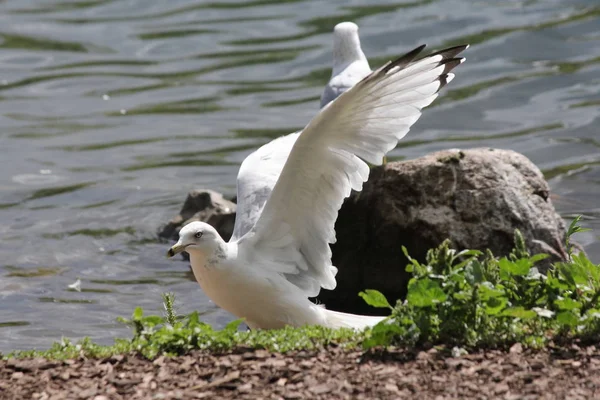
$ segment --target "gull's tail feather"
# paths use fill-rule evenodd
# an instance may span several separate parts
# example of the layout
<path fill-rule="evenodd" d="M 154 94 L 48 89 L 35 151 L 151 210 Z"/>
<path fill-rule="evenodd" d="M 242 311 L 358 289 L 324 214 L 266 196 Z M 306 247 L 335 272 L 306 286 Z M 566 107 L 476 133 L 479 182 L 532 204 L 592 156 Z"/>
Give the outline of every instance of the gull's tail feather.
<path fill-rule="evenodd" d="M 331 328 L 351 328 L 361 330 L 368 327 L 372 327 L 386 318 L 381 316 L 370 316 L 360 315 L 338 312 L 330 310 L 324 310 L 327 320 L 327 326 Z"/>

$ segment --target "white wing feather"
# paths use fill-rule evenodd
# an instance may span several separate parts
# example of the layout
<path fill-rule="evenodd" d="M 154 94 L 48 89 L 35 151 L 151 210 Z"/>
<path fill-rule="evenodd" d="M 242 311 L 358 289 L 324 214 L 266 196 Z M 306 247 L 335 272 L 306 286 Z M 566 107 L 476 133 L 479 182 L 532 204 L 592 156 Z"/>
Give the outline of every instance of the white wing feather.
<path fill-rule="evenodd" d="M 387 64 L 370 75 L 327 106 L 310 122 L 297 139 L 266 204 L 254 227 L 238 241 L 238 251 L 256 260 L 256 264 L 273 272 L 283 274 L 309 296 L 316 296 L 321 288 L 334 289 L 336 285 L 335 275 L 338 270 L 332 266 L 329 244 L 335 242 L 334 224 L 343 201 L 354 190 L 360 191 L 369 174 L 369 167 L 363 160 L 376 165 L 381 164 L 383 156 L 394 147 L 421 115 L 421 109 L 436 99 L 438 90 L 453 78 L 449 71 L 465 59 L 452 58 L 468 46 L 458 46 L 413 61 L 425 46 L 421 46 L 395 61 Z"/>

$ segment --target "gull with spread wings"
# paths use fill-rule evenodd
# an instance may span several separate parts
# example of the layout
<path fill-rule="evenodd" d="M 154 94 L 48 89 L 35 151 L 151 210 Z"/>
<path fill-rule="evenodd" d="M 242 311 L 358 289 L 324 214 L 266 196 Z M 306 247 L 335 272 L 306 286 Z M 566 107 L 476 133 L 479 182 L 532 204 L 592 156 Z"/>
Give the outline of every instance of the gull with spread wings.
<path fill-rule="evenodd" d="M 324 107 L 300 133 L 276 139 L 250 156 L 243 162 L 238 175 L 238 208 L 233 236 L 229 242 L 225 242 L 213 227 L 203 222 L 192 222 L 181 229 L 179 240 L 168 252 L 169 257 L 186 250 L 189 254 L 194 275 L 205 293 L 220 307 L 241 318 L 253 329 L 274 329 L 286 326 L 320 325 L 333 328 L 346 327 L 360 329 L 378 323 L 383 318 L 336 312 L 311 302 L 308 297 L 315 297 L 323 289 L 333 290 L 336 285 L 335 277 L 337 270 L 332 264 L 329 244 L 335 242 L 334 224 L 343 201 L 353 190 L 360 191 L 369 174 L 368 163 L 380 165 L 385 154 L 395 147 L 421 115 L 421 109 L 432 103 L 441 88 L 453 79 L 452 69 L 463 62 L 464 58 L 457 57 L 468 45 L 456 46 L 419 58 L 423 45 L 374 71 Z M 268 180 L 276 182 L 271 190 L 263 185 Z M 279 146 L 284 150 L 280 154 L 276 151 Z"/>

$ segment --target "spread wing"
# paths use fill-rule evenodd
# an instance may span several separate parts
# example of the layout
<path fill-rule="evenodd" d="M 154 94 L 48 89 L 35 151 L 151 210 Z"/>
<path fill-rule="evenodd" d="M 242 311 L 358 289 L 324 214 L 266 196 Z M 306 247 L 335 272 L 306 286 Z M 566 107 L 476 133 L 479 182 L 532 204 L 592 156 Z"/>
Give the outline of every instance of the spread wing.
<path fill-rule="evenodd" d="M 255 260 L 254 265 L 283 275 L 310 296 L 316 296 L 321 288 L 334 289 L 336 285 L 335 275 L 338 270 L 332 266 L 329 244 L 335 242 L 334 224 L 343 201 L 354 190 L 360 191 L 369 174 L 369 168 L 365 161 L 379 166 L 384 155 L 395 147 L 421 115 L 421 109 L 432 103 L 440 89 L 454 77 L 450 71 L 465 60 L 454 57 L 468 46 L 457 46 L 414 60 L 425 46 L 421 46 L 396 60 L 388 63 L 368 76 L 323 109 L 308 125 L 296 140 L 278 179 L 254 227 L 238 241 L 238 251 Z"/>

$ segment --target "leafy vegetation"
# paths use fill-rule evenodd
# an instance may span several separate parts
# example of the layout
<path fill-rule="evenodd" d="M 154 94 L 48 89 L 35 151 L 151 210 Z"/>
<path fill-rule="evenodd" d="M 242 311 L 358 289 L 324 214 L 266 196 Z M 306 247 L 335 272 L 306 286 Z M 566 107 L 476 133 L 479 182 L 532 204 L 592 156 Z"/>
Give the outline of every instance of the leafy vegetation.
<path fill-rule="evenodd" d="M 455 251 L 448 241 L 429 251 L 424 263 L 415 260 L 403 249 L 410 263 L 406 268 L 411 274 L 406 298 L 393 305 L 377 290 L 366 290 L 358 294 L 371 306 L 391 309 L 390 317 L 374 327 L 363 332 L 336 330 L 313 326 L 266 331 L 242 331 L 238 329 L 242 320 L 235 320 L 219 331 L 201 321 L 197 312 L 182 317 L 176 313 L 174 294 L 163 295 L 165 316 L 147 315 L 138 306 L 130 319 L 118 318 L 133 329 L 133 339 L 117 339 L 113 346 L 101 346 L 85 339 L 76 344 L 64 339 L 47 351 L 24 351 L 8 355 L 19 357 L 40 356 L 57 359 L 71 358 L 80 356 L 99 357 L 135 352 L 151 358 L 161 354 L 182 354 L 194 350 L 224 352 L 238 348 L 263 349 L 281 352 L 312 349 L 331 345 L 370 348 L 376 346 L 420 346 L 428 343 L 471 348 L 509 345 L 518 342 L 538 348 L 551 340 L 587 339 L 597 337 L 600 331 L 600 265 L 595 265 L 583 254 L 574 254 L 570 236 L 583 231 L 577 217 L 569 227 L 567 243 L 568 262 L 557 263 L 544 273 L 536 266 L 546 255 L 529 255 L 520 232 L 515 231 L 515 248 L 508 257 L 495 257 L 492 253 L 473 250 Z"/>
<path fill-rule="evenodd" d="M 131 319 L 118 318 L 118 320 L 132 327 L 134 335 L 132 339 L 116 339 L 114 345 L 110 346 L 97 345 L 87 338 L 77 343 L 64 339 L 52 346 L 49 350 L 41 351 L 36 350 L 15 352 L 7 357 L 44 357 L 54 359 L 76 358 L 80 356 L 93 357 L 102 357 L 135 352 L 151 359 L 161 354 L 174 355 L 184 354 L 194 350 L 204 350 L 217 353 L 241 348 L 254 349 L 265 349 L 278 352 L 286 352 L 296 350 L 308 350 L 333 345 L 356 347 L 365 339 L 365 333 L 346 329 L 335 330 L 316 326 L 297 328 L 288 327 L 280 330 L 258 331 L 240 331 L 238 328 L 242 320 L 236 320 L 231 322 L 221 330 L 215 330 L 208 324 L 201 321 L 198 313 L 194 312 L 186 316 L 178 317 L 173 310 L 173 295 L 167 293 L 163 298 L 166 312 L 165 317 L 154 315 L 144 315 L 142 308 L 136 308 Z"/>
<path fill-rule="evenodd" d="M 406 270 L 413 275 L 408 284 L 407 298 L 392 306 L 381 293 L 371 290 L 360 294 L 371 306 L 391 309 L 391 317 L 373 328 L 362 346 L 367 347 L 396 344 L 407 345 L 420 345 L 426 343 L 466 346 L 499 346 L 519 342 L 532 346 L 540 346 L 552 339 L 592 338 L 600 333 L 600 265 L 593 264 L 584 253 L 573 255 L 570 235 L 584 230 L 578 226 L 579 218 L 575 218 L 568 231 L 567 248 L 569 262 L 556 263 L 545 273 L 541 273 L 535 265 L 547 255 L 529 256 L 521 233 L 515 231 L 515 248 L 508 257 L 496 258 L 489 251 L 484 253 L 472 250 L 456 252 L 447 240 L 439 248 L 428 251 L 425 264 L 412 259 L 404 248 L 405 255 L 411 261 Z"/>

